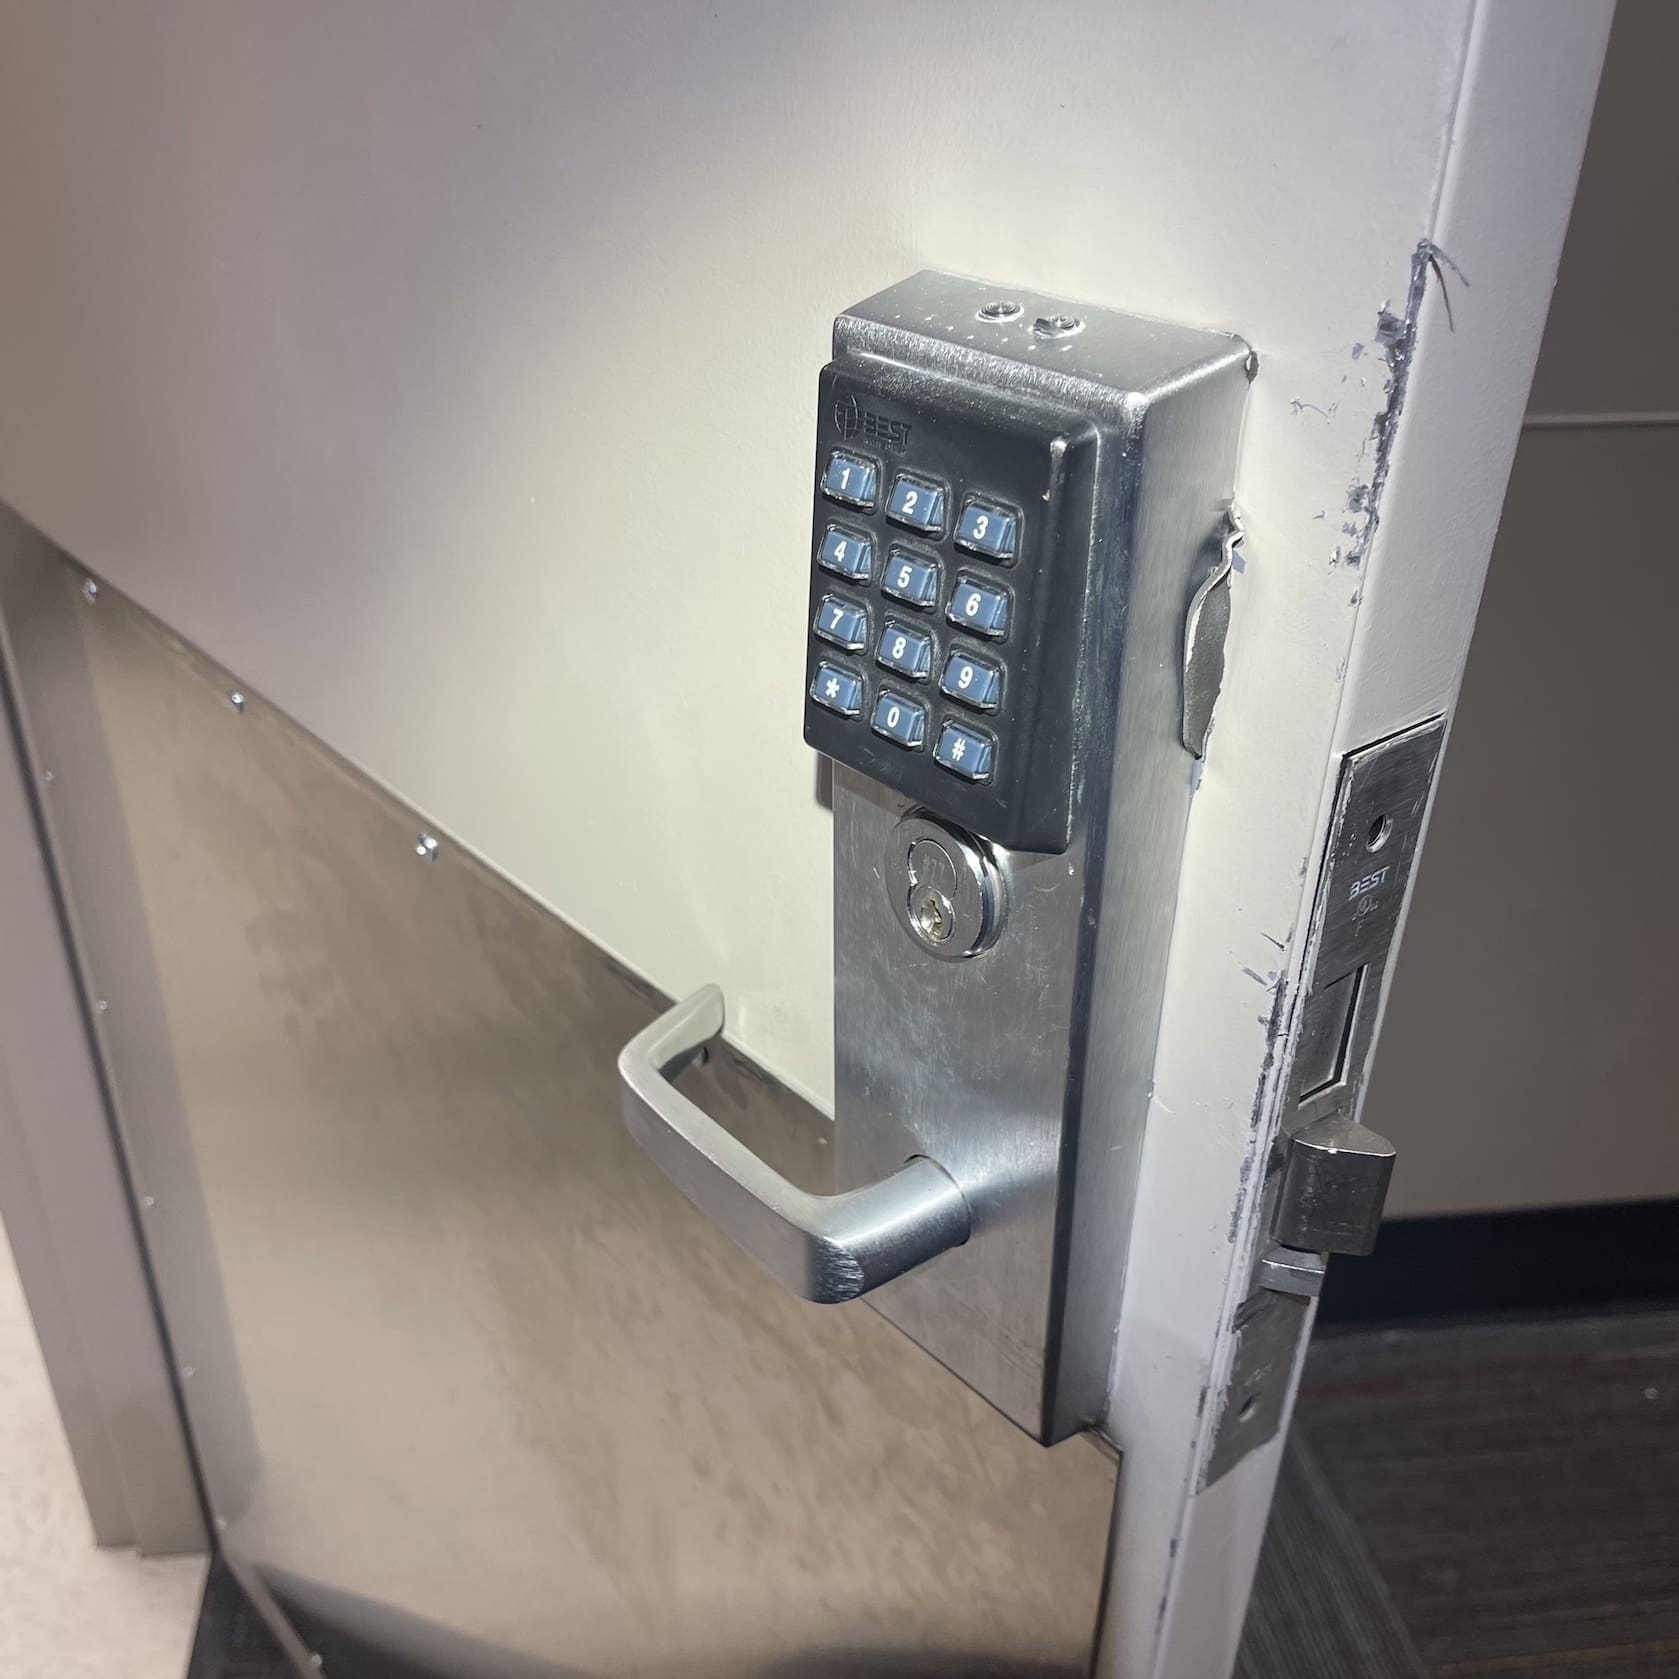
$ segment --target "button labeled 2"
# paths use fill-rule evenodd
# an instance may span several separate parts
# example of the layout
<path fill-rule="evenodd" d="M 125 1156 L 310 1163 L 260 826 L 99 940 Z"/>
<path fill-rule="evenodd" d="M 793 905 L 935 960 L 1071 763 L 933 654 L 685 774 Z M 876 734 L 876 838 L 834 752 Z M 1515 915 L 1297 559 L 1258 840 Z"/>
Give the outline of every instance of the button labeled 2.
<path fill-rule="evenodd" d="M 819 605 L 814 626 L 816 636 L 831 644 L 853 652 L 861 651 L 867 643 L 868 614 L 863 606 L 830 594 L 823 596 Z"/>
<path fill-rule="evenodd" d="M 932 637 L 922 631 L 905 626 L 888 619 L 882 631 L 876 657 L 878 663 L 913 680 L 925 680 L 931 672 L 933 646 Z"/>
<path fill-rule="evenodd" d="M 921 703 L 888 689 L 882 689 L 871 720 L 874 731 L 906 748 L 916 750 L 925 745 L 927 710 Z"/>
<path fill-rule="evenodd" d="M 978 634 L 994 639 L 1002 639 L 1007 633 L 1010 614 L 1010 597 L 1004 590 L 969 577 L 961 577 L 952 593 L 946 616 L 952 623 Z"/>
<path fill-rule="evenodd" d="M 900 474 L 893 482 L 886 507 L 887 517 L 894 522 L 929 535 L 938 535 L 943 529 L 946 491 L 942 487 Z"/>

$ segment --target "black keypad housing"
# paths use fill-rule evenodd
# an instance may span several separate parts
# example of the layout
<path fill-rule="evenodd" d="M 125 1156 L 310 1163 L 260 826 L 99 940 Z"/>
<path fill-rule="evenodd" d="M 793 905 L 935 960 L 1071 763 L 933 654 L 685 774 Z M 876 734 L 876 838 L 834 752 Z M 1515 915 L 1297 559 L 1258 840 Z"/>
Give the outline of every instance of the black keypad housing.
<path fill-rule="evenodd" d="M 839 362 L 825 369 L 820 381 L 810 623 L 837 580 L 822 550 L 836 524 L 873 543 L 870 582 L 852 581 L 844 593 L 868 610 L 875 639 L 853 662 L 867 690 L 857 713 L 843 715 L 809 697 L 817 666 L 834 648 L 811 635 L 804 731 L 810 745 L 906 794 L 935 813 L 1011 848 L 1059 852 L 1069 843 L 1076 792 L 1077 674 L 1093 630 L 1083 609 L 1090 586 L 1094 430 L 1080 412 L 1016 394 L 999 403 L 993 394 L 897 368 L 876 376 L 867 365 Z M 930 641 L 932 655 L 893 661 L 885 636 L 895 624 Z M 909 700 L 926 714 L 923 731 L 887 731 L 881 724 L 892 706 Z M 849 485 L 866 484 L 874 505 L 866 509 L 833 494 L 836 458 L 850 464 Z M 967 686 L 944 676 L 972 661 Z M 925 514 L 928 528 L 909 528 L 908 517 Z M 921 489 L 911 505 L 904 485 Z"/>

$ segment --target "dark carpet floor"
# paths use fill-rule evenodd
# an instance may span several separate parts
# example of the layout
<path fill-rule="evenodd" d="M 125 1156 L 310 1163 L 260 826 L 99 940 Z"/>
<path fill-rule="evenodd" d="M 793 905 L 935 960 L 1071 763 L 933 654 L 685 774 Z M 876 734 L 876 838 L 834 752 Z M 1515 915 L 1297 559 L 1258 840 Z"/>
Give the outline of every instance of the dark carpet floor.
<path fill-rule="evenodd" d="M 1642 1679 L 1679 1676 L 1679 1311 L 1320 1333 L 1314 1342 L 1260 1568 L 1238 1679 Z"/>

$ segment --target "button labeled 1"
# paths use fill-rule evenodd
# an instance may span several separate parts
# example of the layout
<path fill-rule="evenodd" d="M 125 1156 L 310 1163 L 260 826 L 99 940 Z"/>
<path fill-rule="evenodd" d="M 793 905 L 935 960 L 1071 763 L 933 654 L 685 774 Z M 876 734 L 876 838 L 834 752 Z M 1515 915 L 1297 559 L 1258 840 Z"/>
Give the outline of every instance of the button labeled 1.
<path fill-rule="evenodd" d="M 879 471 L 874 462 L 836 449 L 830 456 L 822 483 L 823 491 L 829 498 L 871 511 L 875 506 Z"/>

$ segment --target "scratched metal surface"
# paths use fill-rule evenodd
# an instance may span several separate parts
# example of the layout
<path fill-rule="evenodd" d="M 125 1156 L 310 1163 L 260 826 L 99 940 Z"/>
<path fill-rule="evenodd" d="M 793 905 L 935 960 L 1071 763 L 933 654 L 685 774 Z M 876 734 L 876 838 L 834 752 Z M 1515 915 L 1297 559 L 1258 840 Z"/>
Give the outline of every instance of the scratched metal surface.
<path fill-rule="evenodd" d="M 447 840 L 429 863 L 414 854 L 419 820 L 257 697 L 229 705 L 229 678 L 108 587 L 90 604 L 65 566 L 42 613 L 74 620 L 102 740 L 43 714 L 44 733 L 60 742 L 57 821 L 120 825 L 149 949 L 149 965 L 101 937 L 123 883 L 63 852 L 94 985 L 111 994 L 106 1040 L 148 1212 L 191 1414 L 229 1554 L 310 1618 L 443 1675 L 1069 1675 L 1086 1671 L 1098 1609 L 1116 1473 L 1109 1454 L 1084 1437 L 1045 1452 L 870 1309 L 810 1307 L 783 1292 L 704 1222 L 636 1149 L 619 1123 L 614 1056 L 659 1002 L 587 941 Z M 827 1122 L 751 1066 L 726 1053 L 698 1075 L 705 1103 L 791 1172 L 818 1183 L 827 1171 Z M 44 714 L 77 702 L 60 684 L 33 697 Z M 157 1021 L 145 1043 L 111 1025 L 117 1015 Z M 197 1225 L 190 1241 L 165 1239 L 175 1216 Z"/>

